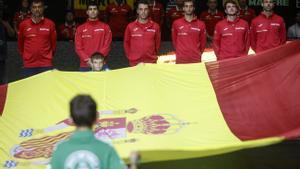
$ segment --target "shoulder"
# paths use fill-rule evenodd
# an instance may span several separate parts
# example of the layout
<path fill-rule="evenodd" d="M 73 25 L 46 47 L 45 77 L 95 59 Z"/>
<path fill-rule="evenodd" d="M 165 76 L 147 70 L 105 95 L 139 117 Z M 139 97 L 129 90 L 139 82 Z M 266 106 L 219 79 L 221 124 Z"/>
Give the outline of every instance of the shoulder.
<path fill-rule="evenodd" d="M 282 22 L 284 22 L 284 19 L 280 16 L 276 14 L 274 15 L 275 17 L 274 18 L 279 21 Z"/>
<path fill-rule="evenodd" d="M 242 19 L 239 20 L 240 25 L 247 26 L 248 27 L 249 26 L 247 21 L 246 21 Z"/>
<path fill-rule="evenodd" d="M 153 28 L 158 29 L 160 29 L 160 26 L 158 25 L 159 24 L 153 21 L 151 21 L 153 25 Z"/>
<path fill-rule="evenodd" d="M 30 24 L 32 22 L 31 19 L 32 18 L 28 18 L 24 20 L 20 23 L 20 26 L 22 26 Z"/>
<path fill-rule="evenodd" d="M 56 24 L 51 20 L 47 18 L 45 18 L 45 23 L 50 25 L 53 26 Z"/>
<path fill-rule="evenodd" d="M 177 25 L 182 23 L 183 22 L 183 18 L 178 18 L 180 19 L 176 19 L 173 23 L 173 25 Z"/>

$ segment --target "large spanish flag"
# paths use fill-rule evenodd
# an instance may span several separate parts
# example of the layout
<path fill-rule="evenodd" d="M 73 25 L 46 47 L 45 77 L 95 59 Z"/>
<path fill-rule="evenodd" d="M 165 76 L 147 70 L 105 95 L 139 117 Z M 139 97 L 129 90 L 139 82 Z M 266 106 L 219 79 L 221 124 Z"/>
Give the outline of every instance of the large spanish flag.
<path fill-rule="evenodd" d="M 131 151 L 140 151 L 143 163 L 158 161 L 183 159 L 210 156 L 234 151 L 247 148 L 269 145 L 300 136 L 300 104 L 299 100 L 300 92 L 300 41 L 290 43 L 272 50 L 256 55 L 216 62 L 184 65 L 161 64 L 155 65 L 149 64 L 107 72 L 91 72 L 87 73 L 51 71 L 44 73 L 0 87 L 0 160 L 1 166 L 8 168 L 44 168 L 48 161 L 55 146 L 64 140 L 68 139 L 74 129 L 73 125 L 69 118 L 69 102 L 71 98 L 80 93 L 90 94 L 97 101 L 100 116 L 95 127 L 94 132 L 96 137 L 114 146 L 122 158 L 126 159 Z"/>

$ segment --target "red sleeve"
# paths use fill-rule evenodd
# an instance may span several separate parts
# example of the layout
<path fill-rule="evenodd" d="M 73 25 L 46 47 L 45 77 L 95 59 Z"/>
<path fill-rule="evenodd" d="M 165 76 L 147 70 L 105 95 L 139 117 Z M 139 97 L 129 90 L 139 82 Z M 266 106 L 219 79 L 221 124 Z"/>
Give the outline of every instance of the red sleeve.
<path fill-rule="evenodd" d="M 256 53 L 256 28 L 254 22 L 252 22 L 250 28 L 250 45 L 253 51 L 254 50 Z"/>
<path fill-rule="evenodd" d="M 281 44 L 285 44 L 286 42 L 286 28 L 284 20 L 282 20 L 281 29 L 280 27 L 281 31 L 280 29 L 280 34 Z"/>
<path fill-rule="evenodd" d="M 86 61 L 89 59 L 89 56 L 84 52 L 82 38 L 82 33 L 81 29 L 77 29 L 75 35 L 75 48 L 76 52 L 80 58 L 81 58 Z"/>
<path fill-rule="evenodd" d="M 218 59 L 219 56 L 220 49 L 221 35 L 220 26 L 218 23 L 215 28 L 215 30 L 213 40 L 213 49 L 215 54 Z"/>
<path fill-rule="evenodd" d="M 124 42 L 124 47 L 125 53 L 127 57 L 128 58 L 129 58 L 130 44 L 130 30 L 129 26 L 130 28 L 129 24 L 126 28 L 124 35 L 124 40 L 123 44 Z"/>
<path fill-rule="evenodd" d="M 53 53 L 53 55 L 56 49 L 56 42 L 57 36 L 56 29 L 54 24 L 51 24 L 51 36 L 50 34 L 51 38 L 50 36 L 51 40 L 51 46 Z"/>
<path fill-rule="evenodd" d="M 174 49 L 176 50 L 177 35 L 177 33 L 176 24 L 175 26 L 176 22 L 173 22 L 172 27 L 172 41 Z"/>
<path fill-rule="evenodd" d="M 161 35 L 160 28 L 157 24 L 156 31 L 155 39 L 156 51 L 157 56 L 159 53 L 160 46 L 161 40 Z"/>
<path fill-rule="evenodd" d="M 246 42 L 245 49 L 245 53 L 247 56 L 250 46 L 250 42 L 251 44 L 250 39 L 250 32 L 248 23 L 246 23 L 246 27 L 245 42 Z"/>
<path fill-rule="evenodd" d="M 104 44 L 101 50 L 99 51 L 105 56 L 107 56 L 110 51 L 111 47 L 112 37 L 112 33 L 109 26 L 107 25 L 105 29 L 106 29 L 105 38 L 104 36 L 105 41 L 104 39 Z"/>
<path fill-rule="evenodd" d="M 18 49 L 21 56 L 23 57 L 24 47 L 24 24 L 20 24 L 18 34 Z"/>
<path fill-rule="evenodd" d="M 200 48 L 202 54 L 204 50 L 205 50 L 207 37 L 206 34 L 206 28 L 204 22 L 202 25 L 201 31 L 202 30 L 201 34 L 200 35 L 200 46 L 201 44 Z"/>

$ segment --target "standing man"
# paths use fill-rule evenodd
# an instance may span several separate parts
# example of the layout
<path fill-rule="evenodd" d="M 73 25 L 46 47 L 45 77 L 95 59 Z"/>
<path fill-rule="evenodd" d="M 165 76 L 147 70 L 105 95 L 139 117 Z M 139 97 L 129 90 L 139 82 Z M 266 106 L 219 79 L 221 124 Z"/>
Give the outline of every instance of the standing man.
<path fill-rule="evenodd" d="M 257 53 L 260 52 L 276 47 L 285 43 L 286 41 L 286 32 L 285 23 L 282 17 L 279 16 L 275 14 L 273 10 L 275 5 L 274 0 L 263 0 L 262 3 L 263 10 L 260 15 L 255 18 L 252 22 L 251 27 L 251 46 L 253 50 Z"/>
<path fill-rule="evenodd" d="M 126 27 L 128 24 L 130 20 L 132 15 L 132 11 L 131 7 L 124 2 L 124 0 L 116 0 L 116 1 L 108 5 L 106 8 L 107 17 L 108 23 L 112 31 L 112 35 L 115 40 L 122 40 L 123 38 Z"/>
<path fill-rule="evenodd" d="M 54 169 L 70 168 L 74 168 L 113 169 L 124 169 L 126 168 L 123 162 L 120 158 L 115 150 L 112 146 L 105 143 L 96 139 L 92 130 L 93 126 L 98 118 L 97 107 L 96 103 L 93 98 L 88 95 L 79 95 L 71 100 L 70 105 L 70 115 L 74 124 L 76 125 L 76 129 L 72 135 L 68 140 L 63 142 L 57 146 L 53 154 L 51 159 L 49 168 Z"/>
<path fill-rule="evenodd" d="M 31 11 L 32 15 L 30 19 L 27 19 L 22 22 L 19 27 L 18 40 L 18 45 L 19 51 L 23 59 L 24 68 L 22 72 L 23 77 L 27 77 L 49 70 L 53 68 L 53 62 L 52 64 L 54 52 L 56 48 L 56 35 L 55 24 L 50 20 L 44 17 L 44 2 L 41 0 L 33 0 L 31 7 Z"/>
<path fill-rule="evenodd" d="M 176 53 L 176 63 L 194 63 L 201 62 L 201 57 L 206 45 L 206 31 L 204 22 L 201 21 L 197 19 L 197 18 L 194 14 L 195 6 L 195 2 L 192 0 L 184 0 L 184 4 L 183 8 L 184 12 L 184 17 L 181 18 L 175 21 L 174 22 L 172 26 L 172 40 Z"/>
<path fill-rule="evenodd" d="M 77 26 L 77 25 L 74 18 L 74 13 L 71 11 L 67 11 L 65 17 L 65 23 L 60 25 L 59 28 L 59 36 L 60 40 L 66 40 L 73 41 L 74 39 Z"/>
<path fill-rule="evenodd" d="M 218 4 L 217 0 L 208 0 L 207 2 L 208 10 L 201 13 L 199 18 L 204 22 L 206 26 L 207 34 L 209 45 L 210 47 L 211 40 L 212 42 L 215 26 L 216 24 L 224 18 L 224 13 L 218 10 L 217 8 Z"/>
<path fill-rule="evenodd" d="M 98 52 L 102 54 L 106 57 L 108 54 L 111 48 L 110 48 L 112 40 L 112 34 L 109 26 L 103 22 L 99 21 L 98 16 L 99 10 L 97 4 L 93 1 L 91 1 L 87 6 L 87 10 L 88 20 L 77 28 L 75 36 L 75 49 L 80 59 L 80 71 L 90 71 L 89 67 L 91 62 L 90 58 L 93 53 Z"/>
<path fill-rule="evenodd" d="M 160 32 L 160 28 L 158 24 L 154 22 L 149 18 L 149 14 L 150 10 L 149 8 L 149 4 L 147 0 L 139 0 L 137 4 L 137 19 L 129 24 L 126 29 L 124 37 L 124 47 L 126 55 L 129 61 L 130 66 L 134 66 L 140 63 L 156 63 L 157 59 L 157 55 L 159 52 L 161 36 Z"/>
<path fill-rule="evenodd" d="M 15 32 L 18 32 L 19 25 L 22 21 L 26 19 L 31 18 L 31 13 L 29 5 L 29 1 L 27 0 L 21 0 L 21 4 L 20 11 L 15 13 L 13 21 L 13 24 Z"/>
<path fill-rule="evenodd" d="M 150 5 L 149 3 L 150 11 L 150 15 L 152 20 L 160 25 L 161 28 L 163 26 L 164 16 L 164 8 L 162 4 L 156 0 L 150 0 Z"/>
<path fill-rule="evenodd" d="M 295 18 L 295 24 L 294 24 L 288 28 L 288 38 L 291 40 L 300 39 L 300 10 L 298 11 L 297 12 Z"/>
<path fill-rule="evenodd" d="M 249 27 L 247 22 L 241 19 L 237 16 L 238 14 L 238 4 L 236 0 L 227 0 L 224 4 L 225 12 L 227 15 L 227 17 L 221 21 L 217 23 L 215 30 L 213 42 L 213 48 L 216 56 L 218 60 L 220 60 L 239 57 L 248 54 L 249 46 L 250 46 L 249 35 Z"/>
<path fill-rule="evenodd" d="M 239 12 L 239 16 L 242 20 L 243 19 L 248 22 L 249 26 L 250 25 L 252 20 L 256 17 L 256 15 L 255 11 L 251 8 L 249 8 L 247 4 L 248 2 L 248 0 L 239 0 L 240 9 Z"/>

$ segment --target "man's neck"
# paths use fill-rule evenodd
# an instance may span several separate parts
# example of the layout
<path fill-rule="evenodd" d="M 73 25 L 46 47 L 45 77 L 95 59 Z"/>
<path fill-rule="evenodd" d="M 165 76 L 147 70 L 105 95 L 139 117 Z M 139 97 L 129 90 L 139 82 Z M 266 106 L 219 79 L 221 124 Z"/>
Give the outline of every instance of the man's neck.
<path fill-rule="evenodd" d="M 217 13 L 217 9 L 208 9 L 208 12 L 212 14 L 216 14 Z"/>
<path fill-rule="evenodd" d="M 184 16 L 186 21 L 190 22 L 194 19 L 194 15 L 192 14 L 193 15 L 189 15 L 185 14 Z"/>
<path fill-rule="evenodd" d="M 265 17 L 270 17 L 273 13 L 273 11 L 263 11 L 263 14 L 267 16 Z"/>
<path fill-rule="evenodd" d="M 227 20 L 232 22 L 236 20 L 237 16 L 235 15 L 227 15 Z"/>
<path fill-rule="evenodd" d="M 142 24 L 144 24 L 148 22 L 149 21 L 148 17 L 147 19 L 138 18 L 138 20 L 137 21 Z"/>
<path fill-rule="evenodd" d="M 31 18 L 34 23 L 38 23 L 42 21 L 43 17 L 44 16 L 32 16 L 32 18 Z"/>
<path fill-rule="evenodd" d="M 97 18 L 88 18 L 88 21 L 97 21 L 99 19 Z"/>
<path fill-rule="evenodd" d="M 79 131 L 85 131 L 92 130 L 88 127 L 77 127 L 76 130 Z"/>
<path fill-rule="evenodd" d="M 74 23 L 74 21 L 66 21 L 66 24 L 69 25 L 73 25 Z"/>

